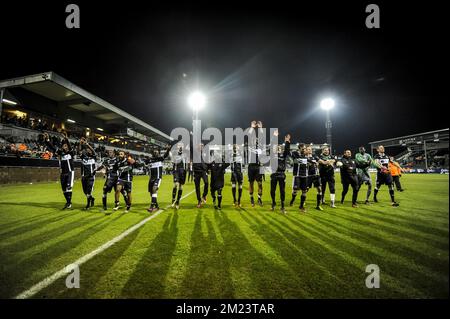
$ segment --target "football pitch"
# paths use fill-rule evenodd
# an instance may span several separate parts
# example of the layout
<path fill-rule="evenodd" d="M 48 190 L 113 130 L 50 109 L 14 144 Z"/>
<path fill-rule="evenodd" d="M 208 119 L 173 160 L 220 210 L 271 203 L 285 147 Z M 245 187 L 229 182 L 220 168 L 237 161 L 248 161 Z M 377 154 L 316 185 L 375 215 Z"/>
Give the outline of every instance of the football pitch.
<path fill-rule="evenodd" d="M 250 207 L 246 178 L 244 184 L 242 209 L 233 208 L 229 174 L 227 175 L 222 211 L 213 210 L 210 194 L 205 208 L 197 209 L 193 183 L 186 183 L 180 210 L 169 209 L 173 177 L 165 175 L 159 193 L 159 204 L 163 211 L 108 247 L 98 248 L 151 216 L 146 210 L 150 199 L 147 190 L 147 176 L 135 177 L 133 188 L 133 208 L 128 214 L 123 209 L 106 216 L 101 209 L 102 178 L 98 178 L 95 186 L 96 208 L 83 212 L 85 201 L 80 181 L 75 182 L 72 210 L 61 210 L 65 201 L 58 182 L 0 186 L 0 298 L 14 298 L 37 284 L 43 283 L 31 298 L 449 298 L 449 175 L 406 175 L 401 179 L 406 191 L 395 195 L 401 207 L 390 207 L 386 185 L 381 190 L 379 196 L 380 203 L 351 208 L 351 190 L 344 204 L 333 210 L 326 204 L 322 212 L 314 210 L 316 190 L 310 191 L 307 201 L 307 214 L 298 213 L 298 205 L 287 207 L 287 215 L 270 211 L 269 174 L 264 185 L 264 207 Z M 67 289 L 66 275 L 51 281 L 45 281 L 60 270 L 92 252 L 97 252 L 80 265 L 80 288 Z M 365 284 L 368 264 L 377 264 L 380 270 L 380 289 L 368 289 Z M 287 203 L 290 199 L 291 175 L 287 178 Z M 364 185 L 358 197 L 362 203 L 367 190 Z M 342 188 L 337 180 L 337 200 Z M 113 194 L 108 197 L 110 209 L 113 204 Z"/>

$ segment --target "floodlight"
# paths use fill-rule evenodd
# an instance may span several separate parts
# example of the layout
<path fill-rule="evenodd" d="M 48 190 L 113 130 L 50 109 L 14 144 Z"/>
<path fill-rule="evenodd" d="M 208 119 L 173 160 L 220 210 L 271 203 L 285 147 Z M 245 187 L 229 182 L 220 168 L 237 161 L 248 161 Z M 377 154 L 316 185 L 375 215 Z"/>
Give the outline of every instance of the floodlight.
<path fill-rule="evenodd" d="M 336 102 L 332 99 L 330 98 L 326 98 L 321 101 L 320 106 L 323 110 L 329 111 L 330 110 L 334 107 L 335 103 Z"/>
<path fill-rule="evenodd" d="M 206 98 L 204 94 L 199 91 L 194 91 L 196 92 L 191 93 L 188 98 L 188 104 L 192 109 L 196 111 L 203 108 L 205 106 L 206 102 Z"/>

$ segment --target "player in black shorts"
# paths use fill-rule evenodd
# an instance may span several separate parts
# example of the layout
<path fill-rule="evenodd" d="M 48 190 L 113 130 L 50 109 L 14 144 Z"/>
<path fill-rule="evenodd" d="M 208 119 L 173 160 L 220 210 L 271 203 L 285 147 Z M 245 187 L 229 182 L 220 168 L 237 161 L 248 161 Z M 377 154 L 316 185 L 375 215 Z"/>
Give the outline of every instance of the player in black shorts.
<path fill-rule="evenodd" d="M 119 151 L 118 164 L 118 174 L 117 185 L 115 195 L 116 207 L 115 205 L 114 210 L 118 210 L 120 208 L 119 203 L 120 194 L 122 194 L 126 204 L 126 212 L 130 211 L 132 200 L 132 191 L 133 169 L 135 166 L 135 160 L 128 154 L 123 151 Z"/>
<path fill-rule="evenodd" d="M 270 177 L 271 179 L 271 187 L 270 191 L 272 202 L 271 208 L 274 212 L 276 204 L 275 196 L 276 192 L 277 184 L 279 185 L 280 193 L 281 208 L 281 212 L 286 213 L 284 204 L 285 202 L 285 185 L 286 175 L 285 173 L 287 165 L 286 161 L 290 153 L 290 136 L 291 135 L 287 134 L 284 139 L 285 145 L 282 151 L 282 146 L 275 142 L 275 140 L 272 140 L 271 145 L 271 149 L 275 158 L 271 162 L 271 166 L 272 172 Z M 274 133 L 274 138 L 278 138 L 278 129 Z"/>
<path fill-rule="evenodd" d="M 219 154 L 216 154 L 216 159 L 210 164 L 211 180 L 211 195 L 213 203 L 215 209 L 221 209 L 222 197 L 222 190 L 224 186 L 224 177 L 226 168 L 231 165 L 228 163 L 224 163 L 224 161 Z M 216 203 L 216 191 L 217 193 L 217 206 Z"/>
<path fill-rule="evenodd" d="M 203 207 L 201 206 L 206 203 L 207 199 L 207 195 L 209 190 L 208 171 L 209 168 L 207 163 L 204 160 L 206 156 L 203 144 L 197 146 L 199 153 L 200 157 L 199 162 L 193 162 L 193 167 L 194 181 L 197 200 L 197 208 Z M 201 196 L 201 181 L 203 181 L 204 185 L 203 192 Z"/>
<path fill-rule="evenodd" d="M 152 157 L 148 157 L 143 161 L 148 168 L 149 174 L 148 191 L 151 197 L 151 202 L 150 207 L 146 210 L 151 213 L 157 211 L 159 207 L 157 199 L 158 193 L 158 189 L 159 189 L 163 173 L 163 161 L 168 157 L 170 153 L 170 149 L 172 145 L 169 145 L 162 157 L 157 149 L 153 151 Z"/>
<path fill-rule="evenodd" d="M 381 186 L 384 184 L 388 186 L 390 196 L 391 200 L 391 205 L 395 207 L 400 205 L 395 201 L 394 192 L 394 187 L 392 177 L 389 168 L 389 156 L 385 154 L 385 150 L 383 145 L 379 145 L 377 149 L 378 154 L 374 155 L 374 161 L 377 167 L 376 186 L 374 190 L 374 202 L 376 203 L 378 202 L 377 197 L 378 192 Z"/>
<path fill-rule="evenodd" d="M 322 188 L 322 204 L 325 204 L 325 193 L 327 185 L 329 185 L 331 206 L 332 208 L 336 208 L 335 203 L 335 181 L 334 170 L 335 156 L 331 156 L 329 147 L 324 147 L 321 154 L 319 156 L 319 171 Z"/>
<path fill-rule="evenodd" d="M 255 204 L 253 195 L 254 191 L 254 182 L 256 181 L 258 185 L 258 203 L 261 207 L 263 205 L 262 201 L 263 183 L 264 168 L 261 164 L 259 158 L 263 151 L 265 151 L 259 141 L 260 137 L 259 135 L 263 134 L 262 125 L 262 121 L 251 121 L 251 127 L 249 133 L 253 135 L 248 144 L 248 151 L 249 157 L 247 169 L 248 173 L 249 187 L 249 192 L 252 208 Z"/>
<path fill-rule="evenodd" d="M 290 202 L 291 207 L 295 201 L 297 194 L 300 189 L 301 192 L 301 199 L 299 208 L 301 212 L 306 212 L 304 205 L 306 200 L 306 196 L 308 191 L 308 158 L 306 155 L 306 148 L 304 144 L 299 144 L 298 150 L 291 152 L 291 156 L 293 160 L 293 175 L 292 194 L 292 198 Z"/>
<path fill-rule="evenodd" d="M 357 165 L 355 160 L 351 158 L 351 151 L 347 149 L 344 153 L 343 157 L 339 160 L 337 165 L 340 167 L 341 178 L 341 182 L 343 186 L 343 188 L 341 200 L 341 204 L 343 204 L 347 193 L 349 189 L 349 186 L 351 186 L 353 191 L 352 200 L 352 207 L 358 207 L 357 202 L 357 198 L 359 189 L 357 173 L 356 169 Z"/>
<path fill-rule="evenodd" d="M 73 187 L 75 170 L 73 165 L 74 153 L 75 153 L 72 149 L 66 133 L 64 131 L 62 140 L 60 144 L 62 146 L 60 147 L 53 145 L 47 133 L 44 134 L 44 140 L 47 146 L 53 153 L 57 155 L 59 159 L 60 171 L 60 180 L 61 186 L 64 196 L 66 200 L 66 203 L 63 209 L 72 209 L 72 203 L 71 201 L 72 197 L 72 191 Z"/>
<path fill-rule="evenodd" d="M 81 179 L 83 191 L 87 199 L 87 203 L 84 210 L 87 210 L 94 206 L 95 199 L 92 194 L 95 182 L 96 167 L 96 163 L 97 157 L 95 152 L 91 145 L 89 145 L 84 137 L 82 137 L 79 144 L 78 148 L 78 152 L 80 157 L 82 161 L 81 172 Z"/>
<path fill-rule="evenodd" d="M 103 188 L 102 202 L 104 211 L 107 211 L 107 194 L 111 192 L 112 189 L 117 190 L 118 170 L 118 160 L 115 154 L 115 150 L 108 150 L 108 155 L 103 161 L 101 165 L 97 170 L 105 169 L 106 171 L 105 178 L 105 182 Z M 118 202 L 116 202 L 114 206 L 118 206 Z"/>
<path fill-rule="evenodd" d="M 238 145 L 234 144 L 233 146 L 233 150 L 231 162 L 231 174 L 232 192 L 234 204 L 235 207 L 241 207 L 241 200 L 243 184 L 243 175 L 242 171 L 243 163 L 243 158 L 239 151 Z M 236 189 L 238 186 L 238 196 L 236 200 Z"/>
<path fill-rule="evenodd" d="M 324 209 L 321 207 L 322 197 L 321 181 L 318 168 L 319 162 L 319 157 L 314 154 L 311 146 L 306 146 L 306 155 L 308 159 L 308 188 L 312 188 L 312 187 L 316 188 L 317 192 L 316 199 L 316 209 L 321 211 Z"/>
<path fill-rule="evenodd" d="M 183 188 L 184 183 L 185 185 L 186 178 L 186 174 L 188 170 L 189 162 L 189 155 L 184 152 L 184 148 L 182 143 L 178 143 L 176 154 L 171 154 L 173 165 L 173 180 L 174 184 L 172 192 L 172 207 L 179 209 L 180 200 L 182 196 Z"/>

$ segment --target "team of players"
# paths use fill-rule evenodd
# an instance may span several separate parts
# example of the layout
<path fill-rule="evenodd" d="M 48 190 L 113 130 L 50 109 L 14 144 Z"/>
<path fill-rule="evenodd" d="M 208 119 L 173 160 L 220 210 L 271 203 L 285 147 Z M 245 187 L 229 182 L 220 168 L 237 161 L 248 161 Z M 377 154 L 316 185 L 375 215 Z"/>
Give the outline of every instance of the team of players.
<path fill-rule="evenodd" d="M 275 155 L 271 161 L 272 171 L 270 178 L 270 193 L 272 201 L 271 210 L 276 208 L 276 191 L 279 187 L 281 211 L 285 213 L 285 191 L 286 171 L 289 163 L 293 166 L 292 195 L 289 205 L 293 206 L 300 191 L 300 212 L 306 212 L 305 205 L 307 194 L 312 188 L 316 189 L 316 210 L 323 210 L 322 206 L 325 202 L 325 193 L 328 184 L 330 196 L 330 207 L 335 208 L 335 166 L 340 169 L 342 187 L 341 204 L 343 204 L 348 190 L 352 188 L 352 206 L 357 207 L 358 192 L 365 183 L 368 187 L 364 204 L 368 204 L 372 189 L 372 182 L 368 168 L 375 167 L 377 171 L 373 201 L 378 202 L 377 195 L 381 185 L 387 185 L 393 206 L 399 206 L 395 200 L 392 177 L 388 169 L 389 158 L 384 152 L 384 146 L 378 146 L 378 154 L 373 158 L 365 152 L 364 146 L 360 148 L 354 159 L 350 150 L 346 150 L 341 158 L 331 155 L 328 147 L 324 147 L 320 156 L 315 155 L 311 146 L 299 145 L 298 150 L 291 150 L 289 133 L 284 138 L 284 147 L 278 144 L 278 131 L 275 131 L 269 145 Z M 72 207 L 72 191 L 74 179 L 74 170 L 73 159 L 77 153 L 82 161 L 81 176 L 82 187 L 86 198 L 86 210 L 94 206 L 95 199 L 93 195 L 96 171 L 105 170 L 105 180 L 102 199 L 103 209 L 107 212 L 107 195 L 114 189 L 115 203 L 113 210 L 120 209 L 120 194 L 123 196 L 127 211 L 131 209 L 132 199 L 133 168 L 146 167 L 149 176 L 148 189 L 151 199 L 149 213 L 159 209 L 157 198 L 163 172 L 163 161 L 170 157 L 173 164 L 173 176 L 172 207 L 179 208 L 185 181 L 190 169 L 190 158 L 181 142 L 174 141 L 161 156 L 156 150 L 152 157 L 147 157 L 142 161 L 136 161 L 123 151 L 119 151 L 118 156 L 111 149 L 101 163 L 97 166 L 97 154 L 84 138 L 81 139 L 77 150 L 73 150 L 65 134 L 59 147 L 53 146 L 46 135 L 47 145 L 59 156 L 61 172 L 61 185 L 66 201 L 64 209 Z M 197 208 L 202 207 L 207 201 L 207 196 L 210 189 L 214 207 L 221 210 L 222 202 L 222 191 L 225 184 L 225 174 L 227 167 L 231 168 L 231 182 L 234 207 L 241 207 L 244 162 L 242 153 L 238 145 L 233 145 L 231 159 L 227 164 L 223 154 L 214 156 L 208 165 L 204 160 L 204 153 L 199 163 L 191 164 L 197 199 Z M 259 152 L 254 152 L 255 160 L 248 167 L 249 192 L 251 205 L 255 206 L 253 195 L 253 183 L 258 182 L 258 205 L 262 206 L 262 181 L 264 177 L 264 170 L 258 159 Z M 254 121 L 251 128 L 261 128 L 261 124 Z M 178 143 L 174 155 L 169 149 Z M 198 145 L 200 152 L 204 152 L 203 145 Z M 201 180 L 204 185 L 201 193 Z"/>

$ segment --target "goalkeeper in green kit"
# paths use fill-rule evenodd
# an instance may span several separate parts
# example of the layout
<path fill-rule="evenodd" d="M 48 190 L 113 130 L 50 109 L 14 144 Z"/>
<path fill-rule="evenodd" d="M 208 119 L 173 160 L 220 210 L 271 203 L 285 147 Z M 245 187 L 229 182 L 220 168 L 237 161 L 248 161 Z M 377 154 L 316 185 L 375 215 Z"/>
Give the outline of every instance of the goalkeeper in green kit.
<path fill-rule="evenodd" d="M 372 188 L 372 180 L 370 174 L 369 169 L 372 165 L 376 165 L 373 160 L 370 154 L 366 153 L 365 149 L 362 145 L 359 149 L 359 153 L 356 154 L 355 157 L 357 175 L 358 179 L 358 192 L 364 182 L 368 186 L 365 204 L 369 204 L 369 199 L 371 194 Z"/>

